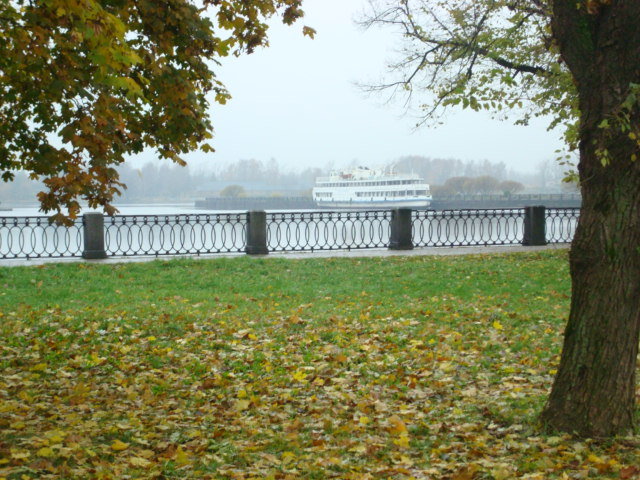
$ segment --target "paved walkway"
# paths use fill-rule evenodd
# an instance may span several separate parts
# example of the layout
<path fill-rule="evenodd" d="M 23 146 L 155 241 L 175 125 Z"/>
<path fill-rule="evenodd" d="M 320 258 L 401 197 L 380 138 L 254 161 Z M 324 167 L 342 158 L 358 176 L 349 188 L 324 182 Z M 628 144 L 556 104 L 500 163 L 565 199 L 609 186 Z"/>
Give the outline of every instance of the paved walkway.
<path fill-rule="evenodd" d="M 251 256 L 251 258 L 280 258 L 295 259 L 318 258 L 348 258 L 371 257 L 410 256 L 441 256 L 491 254 L 542 251 L 540 250 L 548 250 L 567 249 L 570 244 L 552 244 L 544 246 L 532 246 L 526 247 L 518 245 L 512 246 L 482 246 L 460 247 L 424 247 L 401 251 L 384 249 L 340 250 L 317 251 L 311 252 L 275 252 L 268 255 L 261 255 Z M 57 263 L 88 263 L 107 264 L 141 262 L 147 262 L 157 260 L 167 260 L 178 258 L 209 259 L 248 256 L 244 254 L 213 254 L 204 256 L 188 255 L 138 256 L 124 257 L 111 257 L 101 260 L 86 260 L 78 257 L 68 258 L 4 259 L 0 259 L 0 267 L 29 266 Z"/>

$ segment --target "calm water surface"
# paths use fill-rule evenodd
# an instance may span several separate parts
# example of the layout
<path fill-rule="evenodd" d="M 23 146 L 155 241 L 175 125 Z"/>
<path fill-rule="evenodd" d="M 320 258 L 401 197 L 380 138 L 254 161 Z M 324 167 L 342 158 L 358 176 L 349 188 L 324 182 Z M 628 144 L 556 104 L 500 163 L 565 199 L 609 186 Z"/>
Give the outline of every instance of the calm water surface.
<path fill-rule="evenodd" d="M 119 211 L 118 215 L 158 215 L 195 214 L 205 214 L 214 212 L 209 210 L 196 209 L 193 203 L 186 203 L 182 204 L 128 204 L 116 205 Z M 0 211 L 0 216 L 8 217 L 25 216 L 46 216 L 50 215 L 39 211 L 39 207 L 35 206 L 27 207 L 16 207 L 9 211 Z M 99 212 L 102 210 L 83 210 L 83 213 L 95 211 Z"/>

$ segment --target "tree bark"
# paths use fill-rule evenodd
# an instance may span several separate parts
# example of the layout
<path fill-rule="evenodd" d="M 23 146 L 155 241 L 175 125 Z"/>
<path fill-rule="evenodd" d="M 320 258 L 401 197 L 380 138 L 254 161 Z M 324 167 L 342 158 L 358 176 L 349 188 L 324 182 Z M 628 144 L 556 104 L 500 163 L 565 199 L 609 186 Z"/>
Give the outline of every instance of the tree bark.
<path fill-rule="evenodd" d="M 640 13 L 640 3 L 636 0 L 614 0 L 596 11 L 576 10 L 576 0 L 554 0 L 553 30 L 563 58 L 571 70 L 577 85 L 581 112 L 579 169 L 583 202 L 580 219 L 570 254 L 572 289 L 571 307 L 560 364 L 542 419 L 552 429 L 590 437 L 602 437 L 628 433 L 633 430 L 638 349 L 640 337 L 640 154 L 637 142 L 630 137 L 619 114 L 626 113 L 633 129 L 640 125 L 640 110 L 636 101 L 628 111 L 620 109 L 633 89 L 633 83 L 640 83 L 640 29 L 636 26 Z M 611 126 L 604 128 L 602 122 L 605 118 Z M 635 153 L 639 160 L 631 160 Z"/>

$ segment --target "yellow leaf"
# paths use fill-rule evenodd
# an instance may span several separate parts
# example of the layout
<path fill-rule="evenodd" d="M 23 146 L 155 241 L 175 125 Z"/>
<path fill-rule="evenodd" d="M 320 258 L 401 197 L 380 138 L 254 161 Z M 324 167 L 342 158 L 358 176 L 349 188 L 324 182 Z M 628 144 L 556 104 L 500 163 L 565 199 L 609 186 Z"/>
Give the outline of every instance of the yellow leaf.
<path fill-rule="evenodd" d="M 317 386 L 322 386 L 325 384 L 325 380 L 319 377 L 316 377 L 312 383 Z"/>
<path fill-rule="evenodd" d="M 190 462 L 189 461 L 189 457 L 187 453 L 180 447 L 179 447 L 176 453 L 175 460 L 176 464 L 180 466 L 185 465 Z"/>
<path fill-rule="evenodd" d="M 370 423 L 370 418 L 365 416 L 363 416 L 359 418 L 359 423 L 363 425 L 366 425 Z"/>
<path fill-rule="evenodd" d="M 409 436 L 406 432 L 401 434 L 398 438 L 394 439 L 393 438 L 393 443 L 398 446 L 402 448 L 408 448 L 409 446 Z"/>
<path fill-rule="evenodd" d="M 410 458 L 405 455 L 401 455 L 400 460 L 401 463 L 408 466 L 411 466 L 415 463 Z"/>
<path fill-rule="evenodd" d="M 18 452 L 20 451 L 14 452 L 12 450 L 11 457 L 12 459 L 19 460 L 24 460 L 30 457 L 30 453 L 25 451 L 23 452 Z"/>
<path fill-rule="evenodd" d="M 249 400 L 237 400 L 234 406 L 234 410 L 239 411 L 239 412 L 248 409 L 250 402 Z"/>
<path fill-rule="evenodd" d="M 48 432 L 45 436 L 49 439 L 50 443 L 61 443 L 64 439 L 66 435 L 62 432 L 58 431 L 50 431 L 52 432 Z"/>
<path fill-rule="evenodd" d="M 492 325 L 494 329 L 498 330 L 502 330 L 503 329 L 503 325 L 498 321 L 496 321 L 498 320 L 494 321 Z"/>
<path fill-rule="evenodd" d="M 130 459 L 129 457 L 129 462 L 132 466 L 144 468 L 149 466 L 153 463 L 148 460 L 144 458 L 140 457 L 131 457 Z"/>
<path fill-rule="evenodd" d="M 116 439 L 111 446 L 111 449 L 115 451 L 122 451 L 128 448 L 130 444 L 128 444 Z"/>
<path fill-rule="evenodd" d="M 25 424 L 23 421 L 18 421 L 14 422 L 9 425 L 11 429 L 14 429 L 19 430 L 24 429 L 26 425 Z"/>
<path fill-rule="evenodd" d="M 388 419 L 389 425 L 388 429 L 391 434 L 396 435 L 401 435 L 407 433 L 407 428 L 405 424 L 399 416 L 393 415 Z"/>
<path fill-rule="evenodd" d="M 446 362 L 441 362 L 439 366 L 440 370 L 441 370 L 446 373 L 450 373 L 454 371 L 456 368 L 451 362 L 445 361 Z"/>
<path fill-rule="evenodd" d="M 492 475 L 495 480 L 505 480 L 509 478 L 513 478 L 512 473 L 508 465 L 504 464 L 500 464 L 491 470 Z"/>
<path fill-rule="evenodd" d="M 287 451 L 282 454 L 282 462 L 286 464 L 287 463 L 289 463 L 295 459 L 295 455 L 293 452 Z"/>
<path fill-rule="evenodd" d="M 587 458 L 588 461 L 595 464 L 603 463 L 603 461 L 601 458 L 594 454 L 589 454 Z"/>
<path fill-rule="evenodd" d="M 152 458 L 155 454 L 155 452 L 151 450 L 145 449 L 138 453 L 140 457 L 146 458 L 147 459 Z"/>
<path fill-rule="evenodd" d="M 297 370 L 293 375 L 293 379 L 300 382 L 305 382 L 305 380 L 307 376 L 307 374 L 306 374 L 300 370 Z"/>
<path fill-rule="evenodd" d="M 37 455 L 41 457 L 50 458 L 54 456 L 55 454 L 52 448 L 48 447 L 42 447 L 44 448 L 40 448 L 37 452 Z"/>

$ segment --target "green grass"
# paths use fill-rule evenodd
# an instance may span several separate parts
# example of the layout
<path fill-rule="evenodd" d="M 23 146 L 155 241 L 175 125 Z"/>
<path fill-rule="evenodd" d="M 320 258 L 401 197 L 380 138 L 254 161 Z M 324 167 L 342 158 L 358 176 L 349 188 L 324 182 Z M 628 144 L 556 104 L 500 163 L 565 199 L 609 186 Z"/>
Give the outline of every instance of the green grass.
<path fill-rule="evenodd" d="M 0 283 L 3 287 L 0 303 L 1 308 L 24 304 L 37 308 L 51 307 L 70 308 L 87 305 L 97 308 L 126 308 L 133 304 L 145 307 L 148 302 L 161 302 L 164 309 L 183 299 L 193 302 L 203 302 L 208 308 L 240 299 L 248 306 L 252 300 L 276 297 L 284 299 L 311 299 L 322 302 L 323 297 L 343 298 L 373 294 L 381 304 L 389 300 L 404 303 L 404 298 L 418 299 L 445 294 L 466 301 L 478 296 L 492 296 L 520 301 L 527 296 L 566 293 L 568 289 L 567 270 L 562 260 L 565 252 L 522 255 L 496 255 L 488 263 L 485 256 L 447 257 L 395 257 L 286 260 L 280 259 L 223 258 L 210 261 L 179 259 L 175 260 L 109 265 L 87 264 L 50 264 L 37 267 L 17 267 L 0 269 Z"/>
<path fill-rule="evenodd" d="M 122 264 L 54 264 L 0 269 L 0 478 L 51 478 L 476 478 L 617 478 L 631 471 L 640 449 L 623 441 L 602 444 L 540 434 L 537 418 L 552 380 L 568 309 L 570 287 L 565 250 L 530 253 L 449 257 L 310 258 L 302 260 L 241 258 L 205 260 L 178 260 Z"/>

